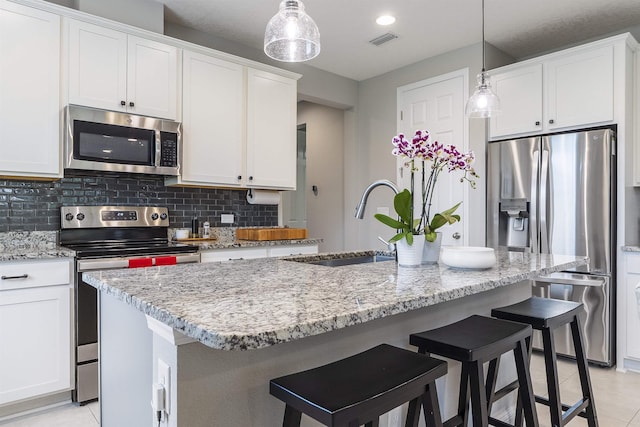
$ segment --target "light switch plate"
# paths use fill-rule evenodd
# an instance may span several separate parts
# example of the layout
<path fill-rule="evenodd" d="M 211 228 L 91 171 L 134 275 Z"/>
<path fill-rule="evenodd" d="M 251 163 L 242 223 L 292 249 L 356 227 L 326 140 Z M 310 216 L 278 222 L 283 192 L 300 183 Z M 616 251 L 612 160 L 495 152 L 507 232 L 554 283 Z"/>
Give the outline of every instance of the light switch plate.
<path fill-rule="evenodd" d="M 232 214 L 221 214 L 221 223 L 226 224 L 230 224 L 234 223 L 234 215 Z"/>

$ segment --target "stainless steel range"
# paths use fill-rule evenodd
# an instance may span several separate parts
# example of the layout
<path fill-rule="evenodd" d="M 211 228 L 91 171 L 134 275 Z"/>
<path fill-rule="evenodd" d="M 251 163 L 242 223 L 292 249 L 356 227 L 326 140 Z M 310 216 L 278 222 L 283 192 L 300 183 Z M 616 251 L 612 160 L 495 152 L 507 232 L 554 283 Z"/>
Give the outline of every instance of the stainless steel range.
<path fill-rule="evenodd" d="M 167 234 L 169 224 L 168 209 L 164 207 L 96 206 L 61 207 L 61 226 L 60 239 L 62 245 L 76 251 L 75 325 L 76 351 L 76 385 L 73 395 L 73 400 L 81 404 L 98 399 L 98 345 L 99 335 L 98 326 L 97 293 L 96 289 L 82 281 L 82 273 L 94 270 L 147 267 L 185 263 L 200 262 L 198 247 L 169 241 Z"/>

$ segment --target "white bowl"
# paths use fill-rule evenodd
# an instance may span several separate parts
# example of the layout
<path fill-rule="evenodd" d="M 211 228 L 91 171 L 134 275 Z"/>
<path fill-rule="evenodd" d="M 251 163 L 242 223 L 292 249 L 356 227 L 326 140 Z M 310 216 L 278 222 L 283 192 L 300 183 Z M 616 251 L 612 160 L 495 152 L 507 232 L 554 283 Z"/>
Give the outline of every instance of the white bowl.
<path fill-rule="evenodd" d="M 494 266 L 496 262 L 495 252 L 493 248 L 481 247 L 459 246 L 443 246 L 440 257 L 440 261 L 447 266 L 456 268 L 473 269 L 486 269 Z"/>

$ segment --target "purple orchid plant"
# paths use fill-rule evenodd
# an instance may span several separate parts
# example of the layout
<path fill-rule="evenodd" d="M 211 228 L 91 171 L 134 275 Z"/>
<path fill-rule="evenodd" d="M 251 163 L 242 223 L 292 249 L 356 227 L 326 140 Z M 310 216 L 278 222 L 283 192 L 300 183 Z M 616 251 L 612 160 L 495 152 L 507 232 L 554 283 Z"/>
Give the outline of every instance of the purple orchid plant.
<path fill-rule="evenodd" d="M 408 244 L 413 244 L 413 235 L 418 235 L 424 232 L 426 240 L 432 242 L 437 238 L 436 230 L 446 224 L 452 224 L 460 220 L 460 216 L 454 213 L 462 202 L 446 210 L 435 214 L 431 217 L 432 200 L 438 178 L 441 172 L 446 171 L 450 173 L 456 171 L 463 171 L 460 182 L 468 181 L 473 189 L 476 185 L 475 180 L 478 176 L 472 166 L 475 159 L 473 151 L 462 153 L 453 145 L 444 145 L 435 140 L 431 139 L 429 132 L 425 130 L 417 130 L 411 140 L 407 140 L 404 134 L 399 134 L 392 139 L 393 148 L 392 152 L 394 156 L 406 159 L 404 166 L 410 169 L 410 190 L 405 189 L 394 197 L 394 207 L 399 218 L 395 219 L 383 214 L 375 214 L 375 218 L 385 224 L 400 231 L 389 242 L 395 242 L 405 238 Z M 414 172 L 421 172 L 422 207 L 419 217 L 414 214 Z"/>

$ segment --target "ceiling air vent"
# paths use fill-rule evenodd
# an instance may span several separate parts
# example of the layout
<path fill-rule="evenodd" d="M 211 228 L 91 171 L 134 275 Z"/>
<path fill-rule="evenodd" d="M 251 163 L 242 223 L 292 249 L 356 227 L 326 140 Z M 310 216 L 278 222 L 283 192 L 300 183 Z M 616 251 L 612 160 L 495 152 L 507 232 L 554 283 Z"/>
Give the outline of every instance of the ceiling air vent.
<path fill-rule="evenodd" d="M 386 33 L 369 41 L 369 43 L 370 43 L 376 46 L 379 46 L 385 43 L 395 39 L 399 37 L 398 36 L 394 34 L 390 33 Z"/>

